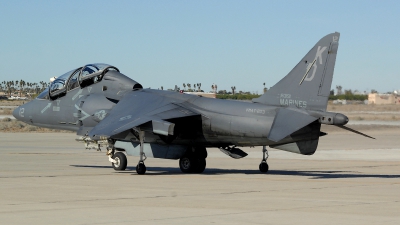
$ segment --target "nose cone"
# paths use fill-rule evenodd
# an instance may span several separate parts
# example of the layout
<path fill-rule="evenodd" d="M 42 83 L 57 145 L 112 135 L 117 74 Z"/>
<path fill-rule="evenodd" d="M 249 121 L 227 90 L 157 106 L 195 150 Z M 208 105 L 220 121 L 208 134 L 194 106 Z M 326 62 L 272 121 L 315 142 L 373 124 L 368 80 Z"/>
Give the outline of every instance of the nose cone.
<path fill-rule="evenodd" d="M 23 108 L 20 107 L 22 106 L 18 107 L 15 109 L 14 108 L 13 115 L 17 120 L 21 120 L 20 112 Z"/>

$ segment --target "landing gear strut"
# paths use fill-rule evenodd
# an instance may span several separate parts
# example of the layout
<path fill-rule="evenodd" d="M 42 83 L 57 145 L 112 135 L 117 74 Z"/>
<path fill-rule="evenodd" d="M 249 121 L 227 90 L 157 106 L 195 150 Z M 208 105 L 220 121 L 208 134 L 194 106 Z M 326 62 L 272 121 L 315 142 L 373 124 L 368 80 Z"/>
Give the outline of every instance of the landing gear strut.
<path fill-rule="evenodd" d="M 139 174 L 145 174 L 146 170 L 146 165 L 145 167 L 144 161 L 145 161 L 147 157 L 146 157 L 144 152 L 143 151 L 144 139 L 145 133 L 146 132 L 142 131 L 137 132 L 139 133 L 140 147 L 140 159 L 137 166 L 136 167 L 136 172 Z"/>
<path fill-rule="evenodd" d="M 269 168 L 269 167 L 266 160 L 268 159 L 268 151 L 266 147 L 267 146 L 263 146 L 263 158 L 259 166 L 259 170 L 264 173 L 268 172 Z"/>

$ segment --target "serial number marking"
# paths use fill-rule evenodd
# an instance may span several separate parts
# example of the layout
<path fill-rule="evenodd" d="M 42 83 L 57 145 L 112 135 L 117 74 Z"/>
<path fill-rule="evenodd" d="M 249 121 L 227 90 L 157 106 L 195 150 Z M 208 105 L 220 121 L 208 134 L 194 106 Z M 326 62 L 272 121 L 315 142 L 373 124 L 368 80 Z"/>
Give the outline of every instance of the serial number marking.
<path fill-rule="evenodd" d="M 265 110 L 259 109 L 248 108 L 247 107 L 246 112 L 255 113 L 261 114 L 265 114 Z"/>
<path fill-rule="evenodd" d="M 291 94 L 280 94 L 280 98 L 286 98 L 290 99 L 291 98 Z"/>

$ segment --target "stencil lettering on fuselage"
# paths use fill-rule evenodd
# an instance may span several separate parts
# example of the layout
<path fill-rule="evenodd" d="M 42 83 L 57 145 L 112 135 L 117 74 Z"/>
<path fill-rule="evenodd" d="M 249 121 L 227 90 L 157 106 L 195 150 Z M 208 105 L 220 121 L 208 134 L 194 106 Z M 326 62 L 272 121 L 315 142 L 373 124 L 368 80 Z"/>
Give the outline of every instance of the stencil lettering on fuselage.
<path fill-rule="evenodd" d="M 247 112 L 261 114 L 265 114 L 265 110 L 261 109 L 251 108 L 247 108 L 246 111 Z"/>
<path fill-rule="evenodd" d="M 309 81 L 313 80 L 314 77 L 318 67 L 318 62 L 321 66 L 322 64 L 322 54 L 327 48 L 325 45 L 321 50 L 321 46 L 318 46 L 317 52 L 316 53 L 315 60 L 316 62 L 312 65 L 312 63 L 309 63 L 306 69 L 307 72 L 310 68 L 311 64 L 313 68 L 313 72 L 312 72 L 311 76 L 307 76 L 304 80 L 305 81 Z"/>
<path fill-rule="evenodd" d="M 298 107 L 305 108 L 307 107 L 307 101 L 299 100 L 297 100 L 291 99 L 291 94 L 280 94 L 280 105 L 283 106 L 287 106 L 294 105 Z"/>

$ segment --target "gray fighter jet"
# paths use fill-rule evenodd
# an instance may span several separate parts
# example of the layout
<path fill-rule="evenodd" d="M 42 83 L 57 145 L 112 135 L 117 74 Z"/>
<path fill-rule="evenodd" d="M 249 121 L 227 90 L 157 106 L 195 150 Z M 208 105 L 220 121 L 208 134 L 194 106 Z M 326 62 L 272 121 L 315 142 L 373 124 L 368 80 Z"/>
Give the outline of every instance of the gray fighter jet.
<path fill-rule="evenodd" d="M 268 157 L 266 146 L 304 155 L 311 155 L 316 151 L 319 138 L 327 134 L 320 131 L 321 124 L 333 125 L 372 138 L 345 126 L 349 119 L 343 114 L 326 111 L 338 48 L 339 33 L 333 33 L 325 36 L 313 47 L 287 75 L 263 95 L 248 102 L 215 99 L 169 91 L 143 89 L 141 84 L 122 74 L 116 67 L 104 64 L 89 64 L 70 71 L 56 78 L 47 89 L 35 99 L 15 109 L 13 115 L 17 119 L 36 126 L 76 131 L 79 136 L 78 141 L 84 142 L 87 148 L 99 149 L 105 145 L 109 159 L 115 170 L 125 170 L 127 166 L 127 156 L 139 156 L 139 162 L 136 168 L 137 174 L 143 174 L 147 171 L 144 162 L 147 157 L 170 159 L 179 159 L 180 170 L 185 173 L 202 173 L 206 166 L 207 148 L 216 147 L 232 158 L 241 158 L 248 155 L 238 147 L 251 146 L 262 146 L 262 160 L 259 166 L 260 172 L 267 172 L 269 167 L 266 161 Z"/>

